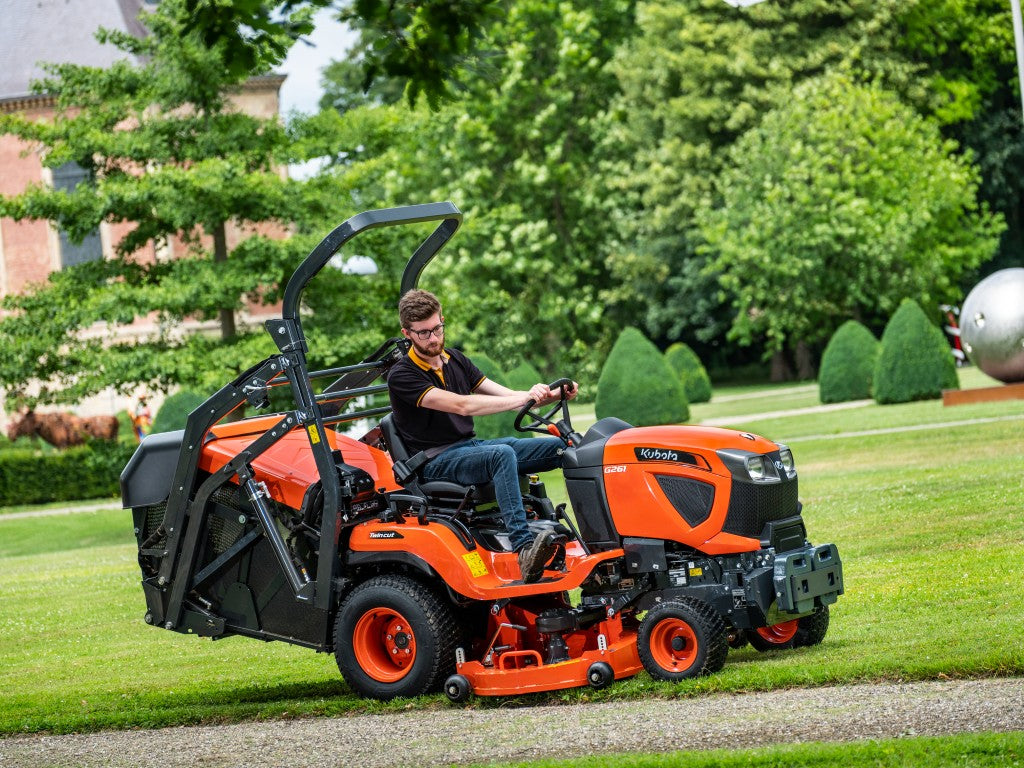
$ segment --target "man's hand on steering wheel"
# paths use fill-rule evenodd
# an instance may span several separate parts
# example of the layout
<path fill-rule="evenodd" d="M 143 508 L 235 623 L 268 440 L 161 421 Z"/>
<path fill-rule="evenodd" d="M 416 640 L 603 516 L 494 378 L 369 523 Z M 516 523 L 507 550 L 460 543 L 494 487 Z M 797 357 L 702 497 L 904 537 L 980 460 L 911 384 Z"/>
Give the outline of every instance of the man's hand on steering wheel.
<path fill-rule="evenodd" d="M 575 398 L 578 393 L 578 383 L 563 379 L 567 384 L 553 388 L 549 385 L 541 383 L 535 384 L 529 391 L 530 399 L 534 401 L 534 405 L 541 406 L 560 401 L 562 398 L 562 389 L 565 388 L 565 395 L 567 400 L 571 400 Z"/>
<path fill-rule="evenodd" d="M 514 428 L 518 431 L 531 431 L 549 434 L 560 437 L 569 445 L 578 444 L 580 437 L 572 428 L 566 403 L 577 396 L 579 386 L 568 378 L 562 378 L 549 385 L 537 384 L 529 390 L 530 398 L 518 412 L 515 421 Z M 548 412 L 542 415 L 533 412 L 532 408 L 538 405 L 546 405 L 556 403 Z M 557 422 L 553 421 L 553 417 L 561 409 L 563 418 Z M 533 419 L 532 423 L 523 425 L 524 419 L 528 416 Z"/>

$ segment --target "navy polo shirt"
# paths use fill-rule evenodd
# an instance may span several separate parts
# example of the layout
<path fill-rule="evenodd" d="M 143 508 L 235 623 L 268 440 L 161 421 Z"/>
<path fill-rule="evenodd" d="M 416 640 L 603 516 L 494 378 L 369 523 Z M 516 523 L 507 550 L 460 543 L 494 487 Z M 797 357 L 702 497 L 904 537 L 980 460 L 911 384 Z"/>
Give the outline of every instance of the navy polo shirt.
<path fill-rule="evenodd" d="M 392 367 L 387 380 L 394 422 L 410 453 L 455 443 L 475 436 L 473 418 L 427 408 L 421 405 L 423 397 L 433 388 L 440 388 L 457 394 L 468 395 L 475 391 L 486 377 L 463 353 L 456 349 L 445 349 L 442 353 L 442 366 L 440 371 L 435 370 L 418 356 L 414 348 Z"/>

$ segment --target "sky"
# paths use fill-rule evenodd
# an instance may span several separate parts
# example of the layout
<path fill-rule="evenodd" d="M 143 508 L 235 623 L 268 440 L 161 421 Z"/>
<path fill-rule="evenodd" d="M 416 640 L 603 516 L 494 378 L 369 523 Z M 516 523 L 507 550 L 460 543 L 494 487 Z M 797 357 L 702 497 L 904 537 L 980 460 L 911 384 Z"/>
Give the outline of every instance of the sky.
<path fill-rule="evenodd" d="M 294 110 L 310 113 L 318 111 L 318 103 L 323 91 L 320 85 L 321 72 L 332 60 L 344 58 L 355 37 L 353 32 L 334 18 L 335 12 L 325 8 L 316 15 L 314 32 L 306 39 L 310 44 L 299 41 L 291 49 L 287 58 L 276 70 L 288 76 L 280 91 L 280 111 L 283 116 Z"/>

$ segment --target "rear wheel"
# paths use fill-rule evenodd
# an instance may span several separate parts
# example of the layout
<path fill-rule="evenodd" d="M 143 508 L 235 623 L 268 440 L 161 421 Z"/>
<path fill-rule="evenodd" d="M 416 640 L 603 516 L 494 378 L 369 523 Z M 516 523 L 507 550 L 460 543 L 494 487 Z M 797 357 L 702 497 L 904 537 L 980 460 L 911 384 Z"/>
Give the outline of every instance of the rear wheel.
<path fill-rule="evenodd" d="M 638 653 L 644 668 L 657 680 L 678 681 L 719 671 L 724 665 L 728 651 L 728 632 L 720 615 L 708 604 L 694 598 L 680 598 L 662 603 L 649 610 L 640 624 L 638 636 Z"/>
<path fill-rule="evenodd" d="M 452 608 L 426 586 L 406 576 L 375 576 L 354 589 L 342 603 L 335 621 L 335 654 L 338 666 L 347 683 L 361 695 L 379 699 L 419 695 L 439 688 L 443 675 L 454 668 L 454 652 L 459 634 Z"/>

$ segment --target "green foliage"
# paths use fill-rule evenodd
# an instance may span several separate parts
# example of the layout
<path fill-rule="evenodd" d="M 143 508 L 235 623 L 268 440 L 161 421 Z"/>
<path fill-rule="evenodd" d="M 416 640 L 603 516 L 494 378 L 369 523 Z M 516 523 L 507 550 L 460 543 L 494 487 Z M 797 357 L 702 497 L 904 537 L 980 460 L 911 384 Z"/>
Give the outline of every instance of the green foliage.
<path fill-rule="evenodd" d="M 736 139 L 759 125 L 766 113 L 786 105 L 799 84 L 831 72 L 844 72 L 853 83 L 873 82 L 926 117 L 938 116 L 942 123 L 965 118 L 998 89 L 999 105 L 1016 105 L 1013 134 L 989 148 L 993 178 L 1015 185 L 1014 174 L 1005 175 L 1007 143 L 1019 144 L 1019 94 L 1016 89 L 1009 5 L 998 0 L 853 0 L 839 4 L 807 0 L 734 8 L 722 2 L 687 0 L 674 3 L 641 2 L 637 7 L 638 33 L 621 46 L 611 65 L 622 86 L 604 144 L 610 150 L 604 159 L 619 203 L 614 210 L 623 246 L 612 252 L 609 262 L 625 293 L 644 300 L 636 304 L 636 314 L 654 337 L 720 340 L 734 321 L 730 286 L 722 292 L 695 220 L 697 212 L 714 203 L 714 184 Z M 804 232 L 812 240 L 817 230 L 796 219 L 783 225 Z M 960 131 L 969 142 L 986 123 Z M 838 166 L 835 175 L 859 173 L 858 166 Z M 1003 210 L 1016 212 L 1020 206 L 1007 203 Z M 792 250 L 786 257 L 799 261 L 800 255 Z"/>
<path fill-rule="evenodd" d="M 516 391 L 527 390 L 535 384 L 541 381 L 541 377 L 534 367 L 527 362 L 521 363 L 510 370 L 507 374 L 486 354 L 472 354 L 471 359 L 490 380 Z M 532 433 L 521 433 L 514 430 L 515 412 L 510 411 L 474 418 L 475 430 L 479 439 L 491 439 L 510 436 L 521 437 L 533 437 Z"/>
<path fill-rule="evenodd" d="M 337 21 L 365 30 L 374 43 L 361 53 L 363 89 L 367 88 L 378 79 L 399 78 L 406 83 L 409 101 L 414 104 L 419 94 L 423 93 L 434 108 L 441 100 L 452 96 L 451 85 L 462 85 L 461 71 L 478 51 L 488 23 L 501 13 L 500 0 L 359 0 L 345 4 Z M 226 53 L 226 65 L 231 73 L 243 76 L 282 62 L 291 44 L 314 29 L 311 20 L 313 10 L 334 7 L 334 0 L 286 0 L 280 3 L 260 2 L 209 2 L 205 0 L 184 0 L 189 20 L 184 30 L 199 35 L 206 46 L 222 48 Z"/>
<path fill-rule="evenodd" d="M 821 403 L 832 403 L 871 398 L 872 382 L 880 345 L 870 330 L 856 320 L 849 320 L 839 327 L 828 343 L 823 353 L 819 375 L 819 394 Z"/>
<path fill-rule="evenodd" d="M 527 361 L 523 361 L 509 371 L 508 376 L 508 387 L 515 390 L 528 390 L 537 383 L 547 383 L 535 367 Z"/>
<path fill-rule="evenodd" d="M 799 85 L 784 104 L 766 114 L 759 127 L 739 138 L 729 155 L 732 165 L 719 176 L 720 202 L 697 217 L 722 284 L 732 296 L 736 314 L 730 335 L 744 344 L 762 343 L 768 353 L 825 340 L 840 317 L 858 316 L 881 323 L 908 296 L 927 306 L 958 298 L 958 278 L 993 255 L 1004 222 L 976 204 L 977 173 L 938 130 L 877 85 L 863 86 L 843 75 L 833 75 Z"/>
<path fill-rule="evenodd" d="M 432 115 L 395 106 L 353 110 L 342 117 L 342 124 L 361 122 L 370 149 L 339 160 L 337 169 L 375 201 L 396 204 L 413 199 L 452 199 L 466 214 L 465 224 L 452 244 L 429 266 L 420 285 L 440 295 L 449 321 L 457 326 L 467 348 L 485 348 L 499 361 L 527 355 L 546 376 L 569 370 L 581 381 L 595 380 L 622 318 L 609 314 L 606 292 L 616 287 L 604 261 L 616 242 L 607 208 L 615 199 L 600 185 L 594 162 L 604 114 L 617 86 L 606 66 L 619 42 L 632 31 L 632 3 L 624 0 L 602 3 L 529 0 L 510 4 L 506 16 L 490 30 L 491 41 L 504 55 L 488 59 L 486 76 L 468 80 L 458 102 Z M 378 115 L 379 123 L 368 122 L 368 113 Z"/>
<path fill-rule="evenodd" d="M 0 133 L 12 133 L 39 150 L 45 165 L 55 167 L 72 160 L 88 170 L 88 179 L 69 193 L 34 184 L 18 195 L 0 199 L 0 214 L 20 219 L 47 219 L 79 239 L 103 224 L 128 225 L 112 257 L 52 273 L 45 283 L 4 299 L 0 350 L 0 385 L 19 393 L 28 381 L 41 382 L 39 393 L 26 394 L 26 402 L 74 403 L 109 386 L 126 395 L 141 386 L 163 393 L 182 386 L 211 390 L 275 350 L 263 332 L 237 326 L 235 314 L 250 304 L 278 302 L 285 281 L 303 256 L 338 223 L 338 199 L 345 198 L 344 180 L 330 175 L 305 181 L 283 179 L 280 167 L 321 154 L 329 142 L 336 153 L 361 142 L 324 121 L 298 120 L 286 128 L 276 117 L 261 118 L 239 112 L 230 101 L 241 76 L 232 73 L 223 46 L 206 46 L 189 27 L 182 0 L 167 0 L 144 18 L 150 33 L 145 39 L 105 32 L 99 36 L 134 56 L 105 70 L 76 65 L 54 65 L 37 87 L 56 98 L 56 117 L 39 123 L 19 114 L 0 115 Z M 334 337 L 320 346 L 327 353 L 366 352 L 385 337 L 378 328 L 384 305 L 381 290 L 346 274 L 347 281 L 325 279 L 328 291 L 308 291 L 310 309 L 325 309 L 310 333 Z M 220 340 L 181 333 L 182 323 L 197 320 L 220 324 Z M 139 339 L 119 332 L 139 319 L 156 319 L 153 332 Z M 179 240 L 174 259 L 152 259 L 148 248 Z M 349 313 L 329 314 L 338 289 L 348 294 Z M 254 232 L 280 232 L 286 225 L 296 234 L 284 241 Z M 351 312 L 373 306 L 373 311 L 353 318 Z"/>
<path fill-rule="evenodd" d="M 710 379 L 704 365 L 694 351 L 686 343 L 678 342 L 669 346 L 665 353 L 666 362 L 677 372 L 682 382 L 688 403 L 692 404 L 707 402 L 711 399 L 712 391 Z"/>
<path fill-rule="evenodd" d="M 512 419 L 505 413 L 474 417 L 474 425 L 476 436 L 480 439 L 491 439 L 509 436 L 512 432 Z M 480 353 L 474 353 L 469 356 L 473 363 L 492 381 L 507 386 L 507 376 L 498 364 L 486 354 Z"/>
<path fill-rule="evenodd" d="M 689 410 L 682 382 L 661 353 L 639 330 L 629 327 L 620 334 L 607 358 L 599 380 L 595 411 L 598 419 L 610 416 L 621 418 L 635 426 L 645 426 L 682 423 L 689 419 Z"/>
<path fill-rule="evenodd" d="M 203 403 L 208 398 L 191 390 L 184 390 L 167 397 L 156 414 L 152 427 L 152 433 L 165 432 L 184 429 L 189 414 Z"/>
<path fill-rule="evenodd" d="M 913 300 L 907 300 L 897 310 L 883 332 L 873 380 L 874 399 L 881 404 L 900 403 L 941 397 L 942 389 L 954 389 L 959 387 L 955 364 L 947 342 L 941 330 L 929 320 L 921 308 Z"/>
<path fill-rule="evenodd" d="M 88 444 L 59 451 L 42 451 L 17 448 L 0 451 L 0 506 L 15 505 L 111 497 L 118 493 L 120 473 L 137 446 L 116 441 L 92 441 Z"/>

